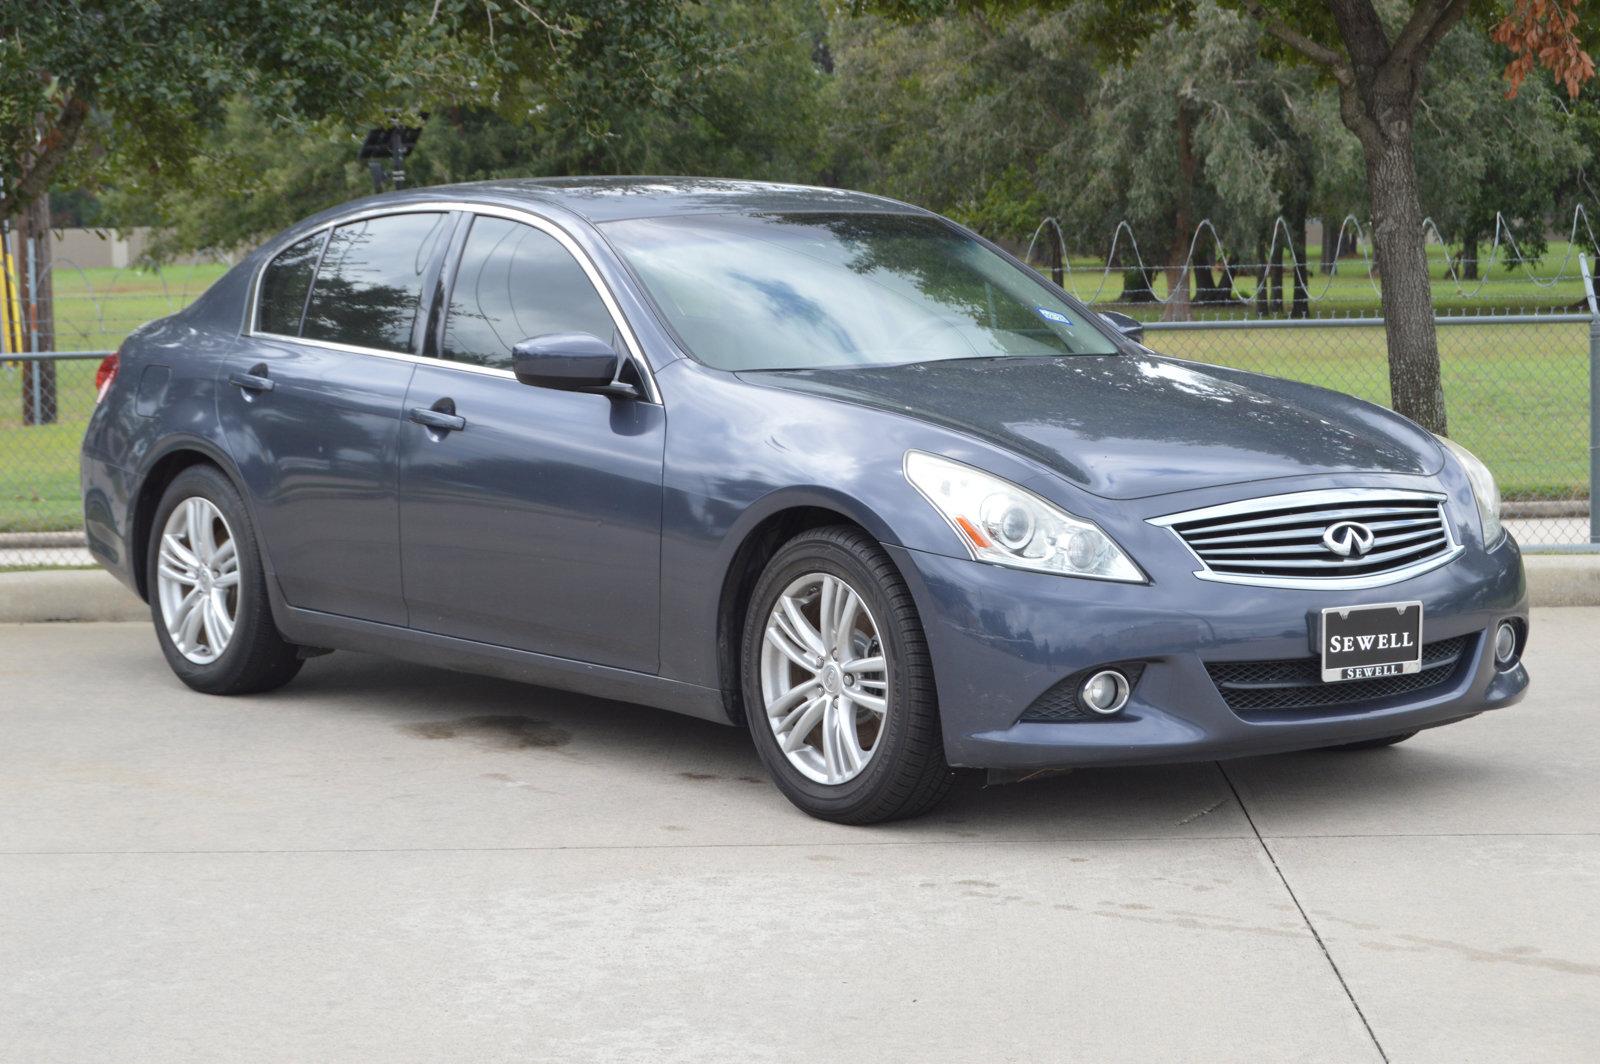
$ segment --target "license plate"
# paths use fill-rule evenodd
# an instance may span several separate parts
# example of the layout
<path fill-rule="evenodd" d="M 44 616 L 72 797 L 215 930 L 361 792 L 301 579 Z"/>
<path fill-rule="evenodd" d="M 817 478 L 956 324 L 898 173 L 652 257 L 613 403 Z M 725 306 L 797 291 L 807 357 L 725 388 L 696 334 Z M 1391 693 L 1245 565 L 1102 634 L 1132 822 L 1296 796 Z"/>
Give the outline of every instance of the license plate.
<path fill-rule="evenodd" d="M 1324 609 L 1321 614 L 1321 677 L 1324 682 L 1348 681 L 1419 672 L 1421 667 L 1423 606 L 1421 602 L 1397 603 Z"/>

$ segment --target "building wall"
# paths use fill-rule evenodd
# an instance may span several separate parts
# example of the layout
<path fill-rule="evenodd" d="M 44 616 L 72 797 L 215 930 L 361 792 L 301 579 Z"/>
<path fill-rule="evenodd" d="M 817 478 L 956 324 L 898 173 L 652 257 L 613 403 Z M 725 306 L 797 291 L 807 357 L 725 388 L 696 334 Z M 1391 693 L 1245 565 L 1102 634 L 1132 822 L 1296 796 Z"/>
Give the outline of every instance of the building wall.
<path fill-rule="evenodd" d="M 151 230 L 140 227 L 121 230 L 70 228 L 52 230 L 52 257 L 55 268 L 125 268 L 138 263 L 149 241 Z M 179 264 L 190 264 L 234 261 L 232 256 L 206 255 L 189 255 L 173 260 Z"/>

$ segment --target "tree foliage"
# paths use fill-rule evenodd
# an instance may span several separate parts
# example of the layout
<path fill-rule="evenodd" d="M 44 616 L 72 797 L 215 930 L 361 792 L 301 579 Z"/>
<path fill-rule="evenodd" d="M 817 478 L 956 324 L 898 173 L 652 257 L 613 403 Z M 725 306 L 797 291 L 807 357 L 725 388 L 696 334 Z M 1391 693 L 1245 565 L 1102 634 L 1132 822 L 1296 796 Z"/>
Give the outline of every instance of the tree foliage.
<path fill-rule="evenodd" d="M 546 121 L 551 135 L 581 151 L 595 151 L 611 133 L 605 120 L 618 100 L 641 101 L 662 109 L 694 95 L 699 78 L 717 62 L 697 8 L 687 0 L 370 0 L 356 5 L 317 0 L 33 0 L 0 8 L 0 175 L 0 217 L 8 216 L 56 182 L 85 186 L 114 175 L 124 185 L 185 182 L 212 133 L 227 122 L 234 101 L 244 101 L 260 118 L 268 141 L 333 119 L 349 125 L 378 125 L 438 106 L 477 104 L 505 116 Z"/>
<path fill-rule="evenodd" d="M 657 3 L 657 41 L 646 48 L 636 22 L 646 5 L 617 3 L 625 18 L 607 22 L 604 4 L 584 5 L 586 20 L 566 34 L 526 26 L 518 39 L 499 21 L 493 35 L 497 56 L 509 69 L 490 86 L 463 95 L 444 83 L 417 98 L 429 117 L 405 172 L 413 185 L 547 174 L 691 172 L 802 181 L 819 175 L 823 73 L 814 58 L 826 31 L 819 9 L 804 0 L 753 0 L 707 6 Z M 252 242 L 316 210 L 372 191 L 370 176 L 354 159 L 372 116 L 360 113 L 337 113 L 287 126 L 242 94 L 226 101 L 219 119 L 203 132 L 183 182 L 148 180 L 138 173 L 113 174 L 104 199 L 108 214 L 126 223 L 154 224 L 163 232 L 150 250 L 157 256 L 199 248 L 227 249 Z M 547 50 L 559 51 L 559 66 L 551 70 Z"/>

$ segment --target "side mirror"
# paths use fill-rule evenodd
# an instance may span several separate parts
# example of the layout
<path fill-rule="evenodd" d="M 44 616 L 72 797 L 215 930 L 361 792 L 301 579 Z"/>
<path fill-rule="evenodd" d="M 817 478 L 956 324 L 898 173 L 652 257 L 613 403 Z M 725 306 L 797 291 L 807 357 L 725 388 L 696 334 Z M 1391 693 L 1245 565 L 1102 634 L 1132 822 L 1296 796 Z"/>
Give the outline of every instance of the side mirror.
<path fill-rule="evenodd" d="M 1123 336 L 1138 343 L 1143 343 L 1145 332 L 1143 323 L 1128 315 L 1120 312 L 1107 310 L 1099 312 L 1102 318 L 1106 320 L 1114 330 Z"/>
<path fill-rule="evenodd" d="M 513 346 L 513 372 L 522 384 L 559 390 L 597 392 L 620 397 L 637 397 L 639 393 L 634 386 L 618 379 L 623 359 L 608 342 L 588 333 L 552 333 L 524 340 Z"/>

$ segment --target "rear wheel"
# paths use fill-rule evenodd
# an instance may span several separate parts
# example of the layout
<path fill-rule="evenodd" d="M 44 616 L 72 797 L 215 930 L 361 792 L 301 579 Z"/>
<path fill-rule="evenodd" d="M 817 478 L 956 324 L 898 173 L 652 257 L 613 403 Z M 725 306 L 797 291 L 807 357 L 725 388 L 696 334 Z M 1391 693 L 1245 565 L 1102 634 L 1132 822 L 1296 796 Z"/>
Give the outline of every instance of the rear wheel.
<path fill-rule="evenodd" d="M 281 637 L 271 616 L 260 552 L 241 497 L 228 479 L 213 466 L 199 465 L 181 472 L 167 488 L 154 514 L 147 559 L 147 584 L 152 615 L 164 655 L 179 678 L 195 690 L 217 694 L 253 693 L 280 687 L 297 673 L 302 663 L 296 648 Z"/>
<path fill-rule="evenodd" d="M 1413 737 L 1418 732 L 1412 731 L 1387 737 L 1327 747 L 1323 749 L 1338 751 L 1351 751 L 1381 748 L 1394 745 Z"/>
<path fill-rule="evenodd" d="M 915 816 L 933 807 L 949 790 L 953 776 L 945 761 L 929 652 L 909 591 L 883 548 L 857 529 L 841 526 L 807 531 L 783 546 L 767 566 L 753 592 L 743 636 L 742 670 L 747 721 L 758 751 L 781 791 L 799 808 L 820 819 L 861 824 Z"/>

